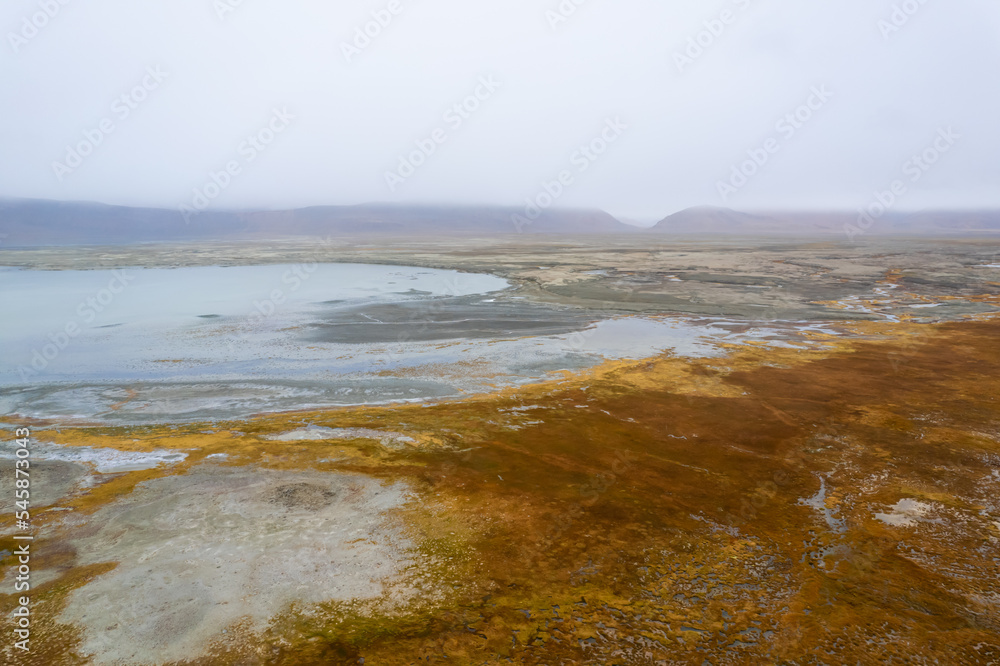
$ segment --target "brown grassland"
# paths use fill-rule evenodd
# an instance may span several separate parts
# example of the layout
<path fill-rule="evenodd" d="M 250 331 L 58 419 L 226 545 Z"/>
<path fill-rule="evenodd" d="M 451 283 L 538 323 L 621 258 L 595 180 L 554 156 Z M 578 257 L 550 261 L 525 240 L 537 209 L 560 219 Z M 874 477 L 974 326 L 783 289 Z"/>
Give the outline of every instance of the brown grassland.
<path fill-rule="evenodd" d="M 856 335 L 798 349 L 739 345 L 720 358 L 688 359 L 665 356 L 637 362 L 609 362 L 587 373 L 460 401 L 265 416 L 232 424 L 62 429 L 50 438 L 57 443 L 139 450 L 174 448 L 190 452 L 183 465 L 120 475 L 61 504 L 79 515 L 91 513 L 154 477 L 185 472 L 215 452 L 230 455 L 223 465 L 346 471 L 410 483 L 419 499 L 394 516 L 422 550 L 448 563 L 429 584 L 446 593 L 435 601 L 384 611 L 366 604 L 330 604 L 314 609 L 290 608 L 262 633 L 235 626 L 197 664 L 487 664 L 1000 663 L 1000 506 L 996 491 L 1000 466 L 1000 321 L 985 319 L 941 324 L 854 323 Z M 70 591 L 117 566 L 112 562 L 82 568 L 56 531 L 37 543 L 33 568 L 59 567 L 63 575 L 33 592 L 37 606 L 30 665 L 87 663 L 77 652 L 80 630 L 55 620 Z M 420 442 L 396 451 L 365 440 L 274 444 L 263 437 L 307 424 L 406 431 Z M 924 508 L 895 521 L 878 519 L 905 498 Z"/>

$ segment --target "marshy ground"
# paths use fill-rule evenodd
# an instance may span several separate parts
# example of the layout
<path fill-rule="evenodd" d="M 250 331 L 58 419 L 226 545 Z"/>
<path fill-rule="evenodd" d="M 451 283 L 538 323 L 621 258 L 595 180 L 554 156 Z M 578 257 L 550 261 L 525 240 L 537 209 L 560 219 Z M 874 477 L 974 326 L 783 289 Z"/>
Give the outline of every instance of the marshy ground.
<path fill-rule="evenodd" d="M 665 297 L 718 298 L 715 315 L 734 307 L 762 280 L 789 291 L 773 304 L 778 310 L 832 320 L 841 335 L 802 330 L 792 344 L 740 343 L 715 358 L 660 357 L 606 363 L 590 370 L 461 400 L 264 415 L 241 421 L 110 427 L 33 423 L 38 442 L 135 454 L 99 471 L 90 459 L 56 461 L 47 473 L 59 490 L 36 515 L 33 653 L 26 659 L 3 647 L 10 663 L 291 664 L 731 664 L 781 663 L 1000 664 L 1000 330 L 997 271 L 981 269 L 997 246 L 923 242 L 930 250 L 922 259 L 909 245 L 890 256 L 880 248 L 862 248 L 784 247 L 785 259 L 765 271 L 766 248 L 727 257 L 718 247 L 683 266 L 650 255 L 660 269 L 640 263 L 637 247 L 624 263 L 602 265 L 608 247 L 556 270 L 567 250 L 532 248 L 546 263 L 512 252 L 507 275 L 539 298 L 584 299 L 608 307 L 604 292 L 630 282 L 633 307 L 666 312 Z M 418 264 L 419 251 L 391 261 Z M 587 271 L 606 271 L 594 286 Z"/>

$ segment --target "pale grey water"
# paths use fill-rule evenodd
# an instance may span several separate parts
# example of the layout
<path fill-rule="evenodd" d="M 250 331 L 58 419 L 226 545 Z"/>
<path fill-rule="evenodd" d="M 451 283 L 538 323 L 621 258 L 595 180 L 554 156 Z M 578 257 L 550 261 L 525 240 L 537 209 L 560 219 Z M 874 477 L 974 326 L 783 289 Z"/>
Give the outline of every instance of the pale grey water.
<path fill-rule="evenodd" d="M 0 269 L 0 306 L 9 316 L 0 323 L 0 415 L 131 423 L 238 418 L 261 412 L 449 397 L 540 379 L 554 370 L 585 368 L 607 357 L 644 357 L 667 348 L 683 354 L 714 354 L 714 347 L 701 336 L 721 331 L 676 320 L 608 319 L 591 312 L 528 303 L 509 294 L 507 282 L 499 277 L 429 269 L 351 264 L 301 266 L 212 267 L 110 271 L 33 271 Z"/>

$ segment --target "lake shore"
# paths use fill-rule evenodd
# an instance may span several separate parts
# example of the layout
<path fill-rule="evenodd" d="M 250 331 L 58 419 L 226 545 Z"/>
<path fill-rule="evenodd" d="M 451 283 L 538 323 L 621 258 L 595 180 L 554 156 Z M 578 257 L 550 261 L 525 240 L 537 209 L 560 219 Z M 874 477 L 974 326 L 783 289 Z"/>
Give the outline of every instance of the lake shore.
<path fill-rule="evenodd" d="M 181 631 L 177 659 L 235 665 L 263 648 L 283 663 L 354 663 L 359 659 L 395 665 L 438 653 L 443 639 L 452 658 L 606 658 L 642 636 L 657 635 L 642 650 L 661 658 L 727 656 L 738 639 L 742 657 L 796 659 L 831 648 L 852 659 L 878 641 L 886 656 L 914 648 L 982 658 L 996 628 L 962 618 L 992 616 L 990 558 L 976 545 L 1000 536 L 990 521 L 1000 517 L 990 480 L 997 449 L 997 321 L 938 324 L 858 323 L 855 336 L 812 349 L 778 349 L 734 344 L 725 357 L 699 359 L 666 357 L 614 362 L 548 383 L 428 406 L 361 407 L 278 415 L 217 424 L 38 430 L 35 437 L 61 446 L 136 451 L 172 450 L 187 456 L 143 471 L 98 475 L 92 485 L 70 491 L 40 516 L 39 569 L 53 571 L 36 593 L 50 608 L 37 635 L 73 637 L 58 643 L 103 662 L 123 653 L 98 639 L 130 594 L 124 582 L 137 561 L 157 562 L 157 537 L 177 528 L 165 508 L 162 527 L 133 522 L 128 533 L 136 548 L 96 551 L 85 535 L 138 501 L 164 508 L 177 487 L 200 478 L 283 475 L 280 483 L 306 504 L 296 509 L 253 499 L 241 511 L 261 524 L 292 509 L 307 517 L 343 502 L 340 512 L 367 500 L 313 488 L 319 480 L 359 474 L 382 488 L 406 487 L 411 499 L 364 515 L 396 533 L 396 555 L 425 565 L 388 571 L 380 595 L 319 602 L 294 592 L 296 603 L 259 624 L 250 608 Z M 169 603 L 132 628 L 129 645 L 156 646 L 157 619 L 176 609 Z M 880 519 L 905 498 L 927 510 L 893 526 Z M 289 436 L 305 428 L 355 432 L 354 439 L 314 439 Z M 267 556 L 312 557 L 293 540 L 276 543 Z M 935 469 L 941 455 L 962 462 L 943 483 Z M 225 505 L 208 501 L 204 521 L 224 520 Z M 836 614 L 844 604 L 865 609 L 862 622 Z M 220 585 L 239 584 L 243 570 L 225 568 Z M 107 601 L 80 614 L 89 589 Z M 213 530 L 195 539 L 207 549 L 226 533 Z M 915 603 L 935 609 L 934 620 L 907 609 Z M 213 608 L 211 598 L 195 598 L 192 610 Z M 378 440 L 376 432 L 397 433 L 411 440 Z M 205 632 L 228 617 L 228 634 Z M 810 498 L 826 488 L 822 511 Z M 351 576 L 371 577 L 374 562 Z M 398 590 L 421 589 L 411 602 Z M 902 540 L 919 556 L 897 552 Z M 185 584 L 156 579 L 166 590 Z"/>

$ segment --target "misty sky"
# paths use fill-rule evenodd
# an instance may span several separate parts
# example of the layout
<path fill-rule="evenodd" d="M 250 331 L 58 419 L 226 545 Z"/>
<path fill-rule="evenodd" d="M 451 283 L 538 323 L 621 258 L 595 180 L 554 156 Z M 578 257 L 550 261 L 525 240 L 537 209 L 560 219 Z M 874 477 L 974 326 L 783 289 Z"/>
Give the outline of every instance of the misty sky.
<path fill-rule="evenodd" d="M 443 202 L 523 205 L 550 187 L 554 206 L 596 206 L 622 217 L 651 221 L 688 206 L 859 208 L 899 178 L 907 183 L 898 208 L 1000 206 L 1000 4 L 994 0 L 846 0 L 819 2 L 756 0 L 388 0 L 332 2 L 317 0 L 176 0 L 154 3 L 117 0 L 7 0 L 2 8 L 0 163 L 0 195 L 172 207 L 191 205 L 200 193 L 212 208 L 275 207 L 376 202 Z M 931 163 L 909 161 L 926 151 Z M 750 177 L 732 177 L 741 166 Z"/>

